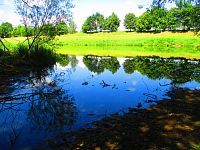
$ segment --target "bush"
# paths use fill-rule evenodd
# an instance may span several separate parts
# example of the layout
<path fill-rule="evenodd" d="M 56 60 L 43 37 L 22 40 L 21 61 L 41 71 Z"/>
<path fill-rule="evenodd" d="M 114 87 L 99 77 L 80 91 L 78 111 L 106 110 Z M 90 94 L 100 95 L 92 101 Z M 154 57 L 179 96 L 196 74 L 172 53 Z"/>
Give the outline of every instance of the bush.
<path fill-rule="evenodd" d="M 36 45 L 29 49 L 28 45 L 23 44 L 19 44 L 21 45 L 18 45 L 16 52 L 15 51 L 16 56 L 23 60 L 26 65 L 35 66 L 45 66 L 52 65 L 56 63 L 56 55 L 53 49 L 43 46 Z"/>

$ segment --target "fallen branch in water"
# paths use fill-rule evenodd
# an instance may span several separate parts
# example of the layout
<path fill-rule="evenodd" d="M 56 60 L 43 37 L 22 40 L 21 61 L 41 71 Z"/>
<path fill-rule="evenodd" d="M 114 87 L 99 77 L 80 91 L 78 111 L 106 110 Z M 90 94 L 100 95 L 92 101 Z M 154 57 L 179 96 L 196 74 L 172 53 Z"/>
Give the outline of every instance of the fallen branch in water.
<path fill-rule="evenodd" d="M 102 80 L 102 83 L 100 83 L 103 87 L 103 88 L 105 87 L 112 86 L 104 82 L 104 80 Z"/>

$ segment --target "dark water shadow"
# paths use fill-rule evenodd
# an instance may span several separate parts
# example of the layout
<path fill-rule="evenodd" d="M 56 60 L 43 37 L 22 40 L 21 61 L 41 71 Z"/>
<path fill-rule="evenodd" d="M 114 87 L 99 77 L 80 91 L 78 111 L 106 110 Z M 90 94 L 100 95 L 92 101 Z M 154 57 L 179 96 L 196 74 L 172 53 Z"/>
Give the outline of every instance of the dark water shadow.
<path fill-rule="evenodd" d="M 75 139 L 72 143 L 66 142 L 60 143 L 58 144 L 54 143 L 54 148 L 85 149 L 95 149 L 102 150 L 106 149 L 110 150 L 114 150 L 118 149 L 122 150 L 138 149 L 136 150 L 153 149 L 165 149 L 169 150 L 188 149 L 192 149 L 194 145 L 200 143 L 200 119 L 199 121 L 200 113 L 199 109 L 200 107 L 200 90 L 193 90 L 178 88 L 173 88 L 167 95 L 171 98 L 158 102 L 156 106 L 152 106 L 147 109 L 130 109 L 129 112 L 122 115 L 118 114 L 114 114 L 101 120 L 94 123 L 94 127 L 86 129 L 83 129 L 73 133 Z"/>

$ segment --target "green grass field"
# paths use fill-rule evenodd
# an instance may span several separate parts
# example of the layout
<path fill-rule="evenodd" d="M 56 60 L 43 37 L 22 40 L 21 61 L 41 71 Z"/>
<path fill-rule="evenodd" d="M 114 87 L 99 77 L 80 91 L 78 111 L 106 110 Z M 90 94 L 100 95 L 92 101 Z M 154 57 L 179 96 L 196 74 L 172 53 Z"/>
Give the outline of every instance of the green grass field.
<path fill-rule="evenodd" d="M 200 37 L 195 36 L 193 32 L 183 33 L 175 33 L 167 32 L 155 34 L 151 33 L 135 33 L 118 32 L 114 33 L 103 33 L 87 34 L 79 33 L 66 35 L 57 37 L 55 42 L 56 46 L 56 53 L 79 55 L 87 55 L 92 54 L 90 55 L 113 56 L 152 56 L 152 55 L 164 57 L 178 57 L 193 58 L 200 59 Z M 24 38 L 11 38 L 6 40 L 14 45 L 19 41 L 22 41 Z"/>

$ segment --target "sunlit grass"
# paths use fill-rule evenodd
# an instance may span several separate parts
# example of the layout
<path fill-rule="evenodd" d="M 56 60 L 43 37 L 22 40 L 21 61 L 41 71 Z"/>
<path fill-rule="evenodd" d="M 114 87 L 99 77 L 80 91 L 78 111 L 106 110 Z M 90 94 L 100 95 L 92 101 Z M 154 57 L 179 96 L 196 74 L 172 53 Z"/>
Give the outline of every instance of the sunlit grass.
<path fill-rule="evenodd" d="M 200 38 L 196 36 L 192 32 L 182 33 L 177 33 L 165 32 L 157 34 L 151 33 L 137 33 L 131 32 L 133 33 L 123 32 L 116 32 L 114 33 L 101 33 L 89 34 L 79 33 L 60 36 L 56 37 L 55 43 L 56 47 L 55 46 L 56 52 L 64 54 L 83 55 L 88 55 L 88 54 L 104 56 L 151 56 L 156 55 L 154 56 L 169 57 L 178 57 L 193 58 L 200 59 Z M 20 41 L 24 41 L 26 38 L 9 38 L 11 39 L 6 39 L 7 43 L 12 43 L 8 46 L 13 48 Z"/>

